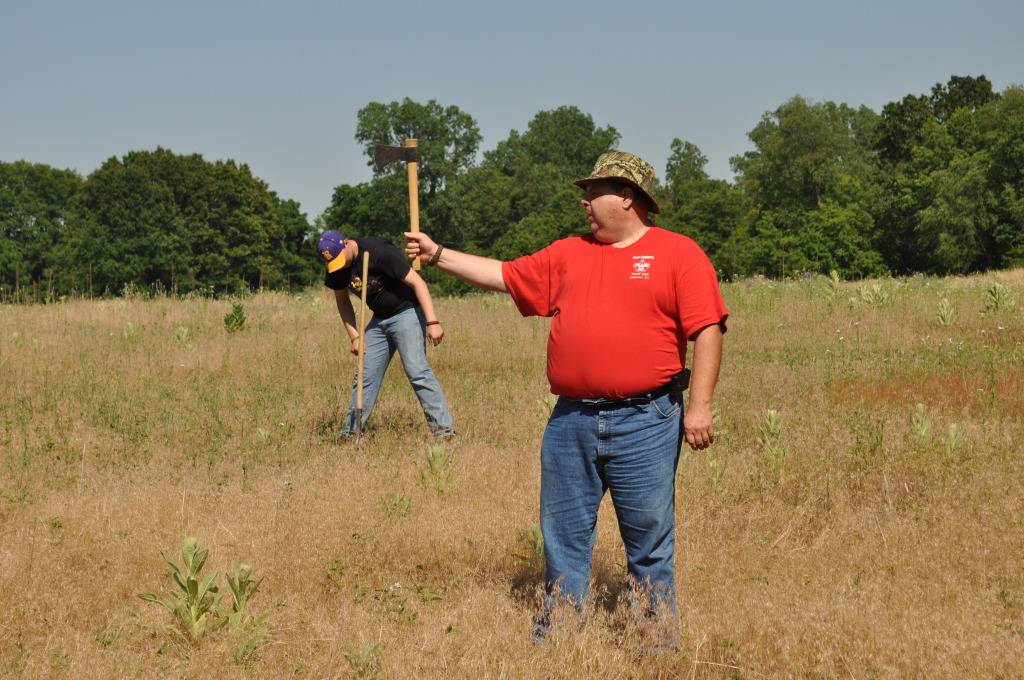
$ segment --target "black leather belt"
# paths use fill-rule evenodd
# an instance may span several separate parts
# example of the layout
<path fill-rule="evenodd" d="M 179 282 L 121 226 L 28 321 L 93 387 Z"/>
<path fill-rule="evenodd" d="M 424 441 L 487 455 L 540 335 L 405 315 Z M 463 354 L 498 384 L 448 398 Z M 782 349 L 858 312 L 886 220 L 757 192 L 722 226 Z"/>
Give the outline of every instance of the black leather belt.
<path fill-rule="evenodd" d="M 566 397 L 571 401 L 589 406 L 611 408 L 623 406 L 646 404 L 667 394 L 674 393 L 681 395 L 688 388 L 690 373 L 689 368 L 677 374 L 667 383 L 647 393 L 619 398 L 604 397 L 596 398 L 576 398 Z"/>
<path fill-rule="evenodd" d="M 671 392 L 671 382 L 652 391 L 638 395 L 628 397 L 618 398 L 603 397 L 599 398 L 570 398 L 572 401 L 590 406 L 601 407 L 617 407 L 622 406 L 646 404 Z"/>

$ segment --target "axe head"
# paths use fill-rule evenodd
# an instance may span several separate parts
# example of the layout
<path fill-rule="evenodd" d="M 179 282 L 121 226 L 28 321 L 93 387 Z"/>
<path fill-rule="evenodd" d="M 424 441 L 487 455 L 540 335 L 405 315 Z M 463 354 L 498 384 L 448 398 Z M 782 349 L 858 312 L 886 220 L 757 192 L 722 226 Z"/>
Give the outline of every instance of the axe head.
<path fill-rule="evenodd" d="M 376 145 L 374 152 L 374 162 L 375 166 L 378 171 L 382 170 L 388 165 L 396 161 L 415 162 L 419 161 L 418 147 Z"/>

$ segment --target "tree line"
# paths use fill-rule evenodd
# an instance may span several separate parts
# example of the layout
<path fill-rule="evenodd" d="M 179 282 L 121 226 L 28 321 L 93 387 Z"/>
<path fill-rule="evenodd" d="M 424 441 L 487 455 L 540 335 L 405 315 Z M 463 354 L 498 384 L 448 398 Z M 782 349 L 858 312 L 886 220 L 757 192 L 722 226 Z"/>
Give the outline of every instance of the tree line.
<path fill-rule="evenodd" d="M 945 275 L 1024 265 L 1024 88 L 1012 86 L 997 93 L 986 76 L 954 76 L 925 94 L 908 96 L 875 110 L 794 97 L 764 115 L 748 134 L 752 150 L 731 159 L 734 181 L 711 178 L 706 172 L 707 158 L 692 142 L 675 138 L 655 192 L 662 209 L 658 225 L 691 236 L 706 250 L 725 280 L 757 275 L 780 277 L 836 271 L 845 278 L 920 272 Z M 160 287 L 170 292 L 238 292 L 260 287 L 295 288 L 315 282 L 321 273 L 313 248 L 315 231 L 330 227 L 354 235 L 381 235 L 399 242 L 408 222 L 405 169 L 399 164 L 376 172 L 368 182 L 336 186 L 329 207 L 311 223 L 295 201 L 281 199 L 245 165 L 157 149 L 111 158 L 89 176 L 22 161 L 0 165 L 0 292 L 45 290 L 48 295 L 118 293 L 127 285 Z M 421 226 L 443 244 L 478 254 L 509 260 L 587 228 L 572 179 L 588 175 L 599 154 L 618 147 L 620 136 L 614 126 L 597 127 L 591 116 L 571 105 L 539 112 L 527 125 L 480 154 L 481 135 L 474 117 L 457 107 L 407 99 L 388 103 L 372 102 L 358 112 L 356 136 L 372 168 L 373 146 L 420 139 Z M 446 292 L 460 292 L 459 282 L 440 276 L 435 281 Z"/>

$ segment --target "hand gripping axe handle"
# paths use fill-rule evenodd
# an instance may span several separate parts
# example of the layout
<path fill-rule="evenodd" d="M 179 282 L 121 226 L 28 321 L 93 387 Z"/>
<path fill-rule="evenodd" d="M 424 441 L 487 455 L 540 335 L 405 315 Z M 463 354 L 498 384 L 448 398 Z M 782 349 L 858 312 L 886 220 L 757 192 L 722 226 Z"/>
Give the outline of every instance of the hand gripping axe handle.
<path fill-rule="evenodd" d="M 419 159 L 418 140 L 413 138 L 404 139 L 403 146 L 398 147 L 394 146 L 376 145 L 374 153 L 374 161 L 378 172 L 388 165 L 396 161 L 405 161 L 407 165 L 408 185 L 409 215 L 410 232 L 419 232 L 418 179 L 418 165 Z M 418 271 L 422 268 L 420 261 L 417 257 L 413 262 L 413 268 Z"/>

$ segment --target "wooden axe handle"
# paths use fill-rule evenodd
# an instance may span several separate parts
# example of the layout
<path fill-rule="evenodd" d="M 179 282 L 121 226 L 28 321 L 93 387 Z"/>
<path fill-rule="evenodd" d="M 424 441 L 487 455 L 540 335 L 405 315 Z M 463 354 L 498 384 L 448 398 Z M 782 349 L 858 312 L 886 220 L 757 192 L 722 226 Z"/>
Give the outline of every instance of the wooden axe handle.
<path fill-rule="evenodd" d="M 418 177 L 418 161 L 409 161 L 407 165 L 410 231 L 414 233 L 419 233 Z M 409 148 L 416 148 L 419 140 L 411 138 L 404 140 L 403 146 Z M 415 271 L 420 271 L 421 265 L 419 258 L 414 258 L 412 265 Z"/>
<path fill-rule="evenodd" d="M 368 282 L 369 251 L 364 251 L 362 255 L 362 275 L 360 291 L 361 300 L 358 323 L 359 327 L 359 337 L 357 383 L 357 418 L 361 418 L 363 406 L 363 384 L 365 357 L 366 306 Z M 361 422 L 357 422 L 357 427 L 361 427 Z"/>

